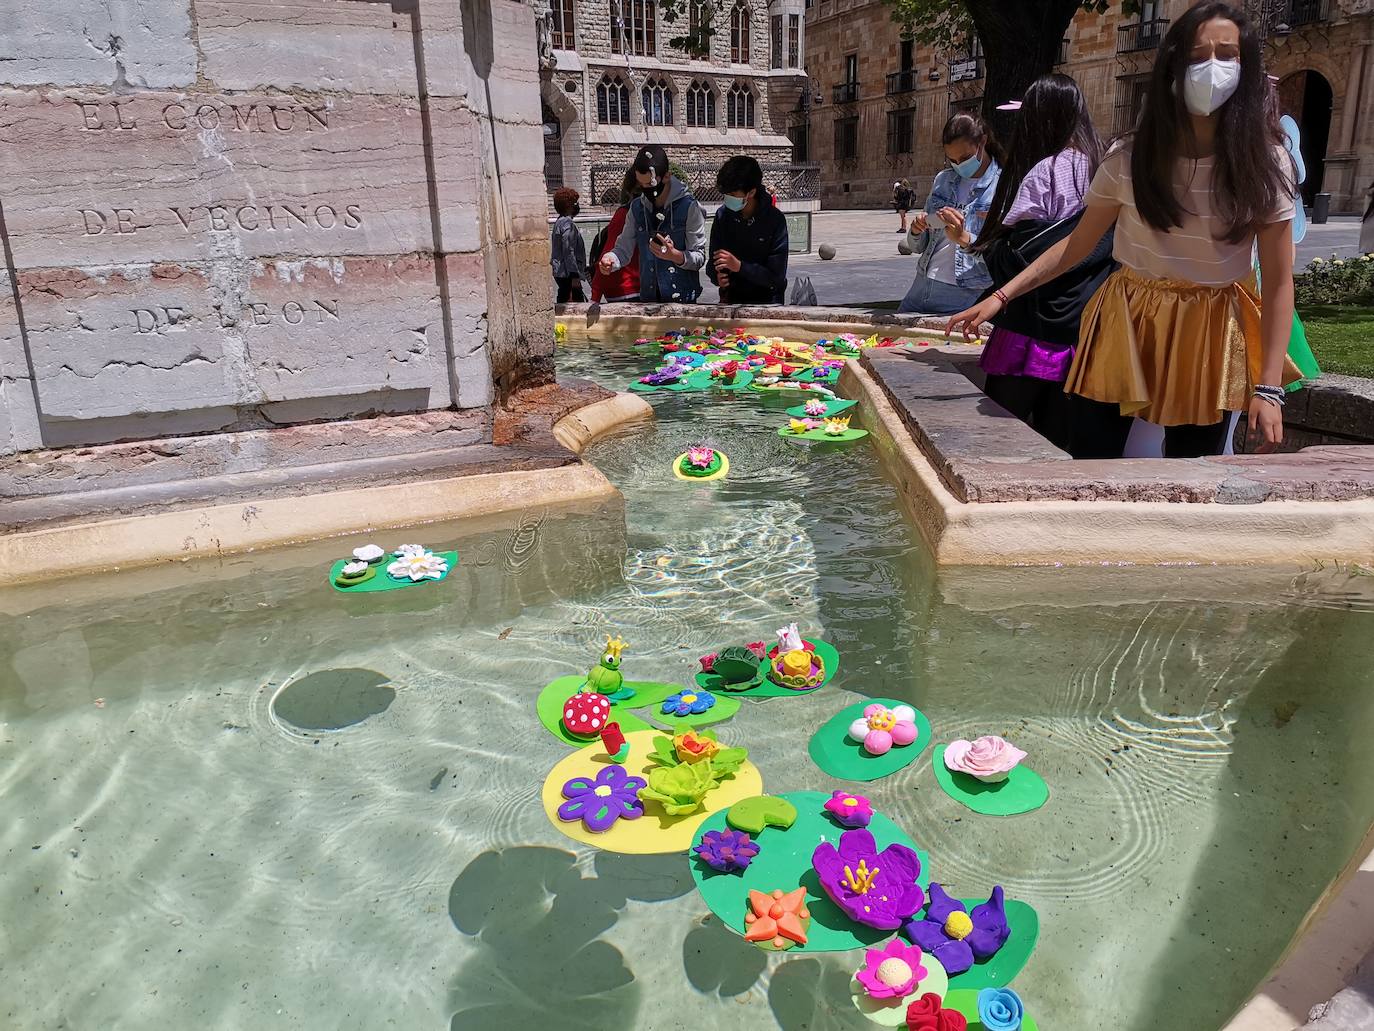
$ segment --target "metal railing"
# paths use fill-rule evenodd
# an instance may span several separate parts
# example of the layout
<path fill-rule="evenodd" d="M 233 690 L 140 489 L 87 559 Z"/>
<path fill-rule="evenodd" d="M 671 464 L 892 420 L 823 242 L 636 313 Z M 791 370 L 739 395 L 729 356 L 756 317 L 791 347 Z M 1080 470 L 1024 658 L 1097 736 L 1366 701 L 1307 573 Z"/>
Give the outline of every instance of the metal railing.
<path fill-rule="evenodd" d="M 819 196 L 820 164 L 803 164 L 761 163 L 765 190 L 780 200 L 811 200 Z M 673 174 L 680 175 L 697 200 L 704 203 L 719 202 L 722 193 L 716 188 L 716 175 L 720 166 L 715 164 L 673 165 Z M 591 169 L 591 195 L 594 202 L 604 206 L 617 206 L 620 202 L 620 192 L 627 165 L 616 165 L 594 165 Z"/>
<path fill-rule="evenodd" d="M 1331 0 L 1292 0 L 1286 6 L 1282 21 L 1290 29 L 1328 21 L 1331 17 Z"/>
<path fill-rule="evenodd" d="M 1133 53 L 1156 49 L 1158 48 L 1170 24 L 1170 19 L 1156 19 L 1119 26 L 1118 31 L 1117 53 Z"/>
<path fill-rule="evenodd" d="M 915 91 L 918 86 L 918 74 L 916 69 L 906 69 L 890 73 L 886 77 L 886 91 L 889 96 L 904 94 Z"/>
<path fill-rule="evenodd" d="M 838 84 L 833 87 L 833 102 L 837 104 L 852 103 L 859 99 L 859 85 L 857 81 Z"/>
<path fill-rule="evenodd" d="M 1056 67 L 1061 66 L 1068 63 L 1070 51 L 1070 42 L 1069 38 L 1063 38 L 1060 43 L 1055 62 Z"/>

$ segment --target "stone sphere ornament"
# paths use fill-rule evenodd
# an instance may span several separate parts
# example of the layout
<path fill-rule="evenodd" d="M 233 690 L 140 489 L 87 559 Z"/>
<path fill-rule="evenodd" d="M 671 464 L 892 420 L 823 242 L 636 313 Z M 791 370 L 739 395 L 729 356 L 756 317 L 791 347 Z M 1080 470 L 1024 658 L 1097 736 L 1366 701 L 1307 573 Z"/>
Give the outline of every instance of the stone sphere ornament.
<path fill-rule="evenodd" d="M 820 258 L 825 261 L 832 260 L 836 254 L 836 250 L 833 245 L 826 243 L 819 246 L 817 252 Z"/>

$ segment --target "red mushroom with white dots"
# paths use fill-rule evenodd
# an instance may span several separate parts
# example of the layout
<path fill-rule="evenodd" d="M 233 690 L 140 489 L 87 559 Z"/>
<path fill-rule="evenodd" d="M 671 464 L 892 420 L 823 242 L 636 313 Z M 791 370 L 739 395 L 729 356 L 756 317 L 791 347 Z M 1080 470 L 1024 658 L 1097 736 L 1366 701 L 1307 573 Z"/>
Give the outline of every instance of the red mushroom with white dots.
<path fill-rule="evenodd" d="M 562 724 L 569 734 L 581 738 L 596 738 L 611 717 L 611 701 L 604 695 L 593 692 L 578 692 L 567 699 L 563 707 Z"/>

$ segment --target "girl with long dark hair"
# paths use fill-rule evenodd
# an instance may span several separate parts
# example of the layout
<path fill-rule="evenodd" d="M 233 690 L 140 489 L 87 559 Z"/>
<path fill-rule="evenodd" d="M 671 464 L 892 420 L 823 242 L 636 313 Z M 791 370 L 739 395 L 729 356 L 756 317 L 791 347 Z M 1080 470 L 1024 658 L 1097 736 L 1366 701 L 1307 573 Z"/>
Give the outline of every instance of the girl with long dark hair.
<path fill-rule="evenodd" d="M 924 210 L 911 214 L 906 241 L 912 253 L 919 255 L 917 275 L 898 308 L 901 313 L 946 314 L 957 311 L 973 302 L 992 284 L 983 260 L 969 250 L 981 231 L 999 180 L 1002 152 L 990 129 L 977 114 L 957 113 L 948 120 L 942 132 L 942 146 L 949 166 L 936 176 Z"/>
<path fill-rule="evenodd" d="M 1294 211 L 1293 170 L 1277 126 L 1266 114 L 1267 83 L 1258 34 L 1244 13 L 1227 3 L 1205 2 L 1188 9 L 1173 24 L 1162 43 L 1134 138 L 1108 155 L 1093 180 L 1085 211 L 1072 236 L 1051 248 L 1003 288 L 951 320 L 949 329 L 974 330 L 1017 298 L 1080 264 L 1114 225 L 1114 255 L 1123 267 L 1109 278 L 1083 313 L 1079 344 L 1065 387 L 1074 396 L 1074 454 L 1079 457 L 1120 457 L 1134 414 L 1165 427 L 1165 456 L 1193 457 L 1221 452 L 1229 411 L 1248 411 L 1249 428 L 1270 449 L 1282 441 L 1283 384 L 1299 377 L 1285 357 L 1293 311 L 1291 223 Z M 1250 252 L 1257 241 L 1262 273 L 1262 306 L 1254 296 Z"/>
<path fill-rule="evenodd" d="M 1068 238 L 1081 218 L 1089 188 L 1104 151 L 1078 84 L 1068 76 L 1052 73 L 1033 82 L 1022 101 L 1006 161 L 985 226 L 971 250 L 983 256 L 994 283 L 1007 283 L 1053 245 Z M 994 329 L 980 359 L 987 395 L 1061 448 L 1071 447 L 1069 405 L 1063 389 L 1078 338 L 1080 318 L 1087 303 L 1113 269 L 1110 237 L 1104 237 L 1088 260 L 1051 282 L 1020 297 L 991 319 Z"/>

